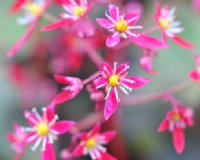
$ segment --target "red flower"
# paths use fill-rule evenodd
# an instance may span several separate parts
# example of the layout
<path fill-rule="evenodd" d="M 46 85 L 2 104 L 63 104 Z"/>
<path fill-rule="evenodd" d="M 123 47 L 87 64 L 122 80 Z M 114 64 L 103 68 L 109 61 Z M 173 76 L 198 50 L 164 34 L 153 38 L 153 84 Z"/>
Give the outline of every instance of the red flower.
<path fill-rule="evenodd" d="M 174 107 L 171 111 L 167 112 L 167 114 L 163 121 L 162 121 L 158 130 L 160 132 L 162 132 L 168 129 L 169 129 L 170 133 L 171 131 L 173 135 L 173 143 L 176 150 L 179 155 L 184 150 L 185 142 L 184 129 L 188 126 L 192 126 L 193 124 L 193 110 L 189 108 L 185 108 L 181 106 L 174 106 Z"/>
<path fill-rule="evenodd" d="M 54 114 L 54 109 L 53 107 L 49 107 L 47 108 L 43 108 L 43 114 L 41 117 L 36 110 L 34 108 L 32 113 L 27 111 L 25 111 L 25 117 L 27 121 L 31 127 L 29 128 L 25 128 L 26 131 L 29 132 L 27 136 L 26 141 L 27 143 L 31 143 L 35 142 L 35 143 L 32 148 L 32 150 L 35 150 L 41 143 L 42 145 L 42 159 L 45 160 L 55 160 L 55 155 L 53 145 L 54 140 L 58 138 L 56 137 L 60 134 L 63 134 L 67 132 L 74 126 L 75 122 L 71 121 L 61 121 L 55 122 L 58 120 L 58 116 Z"/>
<path fill-rule="evenodd" d="M 129 67 L 128 63 L 126 63 L 122 64 L 117 67 L 117 62 L 115 62 L 114 65 L 114 69 L 112 69 L 110 65 L 106 64 L 102 64 L 100 68 L 100 70 L 102 77 L 99 78 L 94 81 L 95 84 L 98 89 L 101 88 L 105 88 L 107 93 L 106 98 L 104 99 L 106 99 L 104 111 L 104 116 L 106 120 L 115 112 L 118 106 L 118 104 L 120 100 L 118 95 L 117 88 L 120 88 L 124 93 L 128 95 L 132 88 L 139 88 L 145 85 L 150 82 L 150 79 L 136 76 L 127 76 L 126 78 L 127 72 L 127 71 Z"/>
<path fill-rule="evenodd" d="M 106 148 L 102 145 L 104 145 L 108 144 L 110 140 L 112 140 L 115 135 L 116 135 L 116 131 L 108 131 L 100 133 L 100 126 L 98 123 L 90 132 L 86 133 L 82 133 L 80 136 L 80 143 L 75 149 L 73 152 L 73 156 L 75 157 L 79 157 L 84 155 L 88 155 L 89 154 L 92 159 L 93 160 L 116 160 L 116 158 L 115 158 L 106 152 Z"/>
<path fill-rule="evenodd" d="M 55 105 L 58 104 L 62 103 L 71 99 L 72 99 L 79 94 L 83 87 L 82 81 L 78 78 L 74 77 L 67 77 L 56 75 L 54 77 L 56 81 L 60 83 L 66 85 L 70 85 L 65 87 L 64 87 L 62 92 L 60 93 L 54 98 L 52 103 Z"/>
<path fill-rule="evenodd" d="M 179 25 L 181 25 L 179 21 L 175 21 L 175 17 L 176 17 L 175 13 L 176 9 L 174 8 L 169 8 L 168 6 L 164 6 L 162 9 L 157 1 L 156 2 L 156 12 L 154 18 L 157 24 L 160 28 L 164 39 L 167 40 L 167 37 L 169 37 L 176 43 L 182 47 L 188 49 L 192 49 L 194 48 L 193 44 L 183 39 L 176 34 L 183 32 L 181 31 L 185 30 Z"/>

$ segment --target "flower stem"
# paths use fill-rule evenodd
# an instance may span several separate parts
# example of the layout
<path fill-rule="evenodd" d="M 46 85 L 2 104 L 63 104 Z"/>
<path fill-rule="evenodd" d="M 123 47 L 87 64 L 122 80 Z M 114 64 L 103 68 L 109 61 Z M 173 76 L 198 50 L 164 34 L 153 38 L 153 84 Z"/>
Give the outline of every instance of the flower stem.
<path fill-rule="evenodd" d="M 100 72 L 97 72 L 93 74 L 89 77 L 84 80 L 83 81 L 84 86 L 85 85 L 90 82 L 97 78 L 100 74 Z"/>

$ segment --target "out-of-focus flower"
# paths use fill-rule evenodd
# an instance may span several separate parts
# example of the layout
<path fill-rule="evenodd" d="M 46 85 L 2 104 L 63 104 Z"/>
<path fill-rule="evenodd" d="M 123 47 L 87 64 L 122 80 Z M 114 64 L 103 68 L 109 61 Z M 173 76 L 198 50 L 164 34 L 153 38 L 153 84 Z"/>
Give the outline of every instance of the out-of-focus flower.
<path fill-rule="evenodd" d="M 20 160 L 22 158 L 24 150 L 25 150 L 26 142 L 26 137 L 27 135 L 23 128 L 24 127 L 22 127 L 16 123 L 13 124 L 14 131 L 12 134 L 11 132 L 7 134 L 7 138 L 11 144 L 12 150 L 14 150 L 16 153 L 15 159 L 18 160 Z"/>
<path fill-rule="evenodd" d="M 185 108 L 177 102 L 176 101 L 171 105 L 173 105 L 173 109 L 171 111 L 167 112 L 166 116 L 163 121 L 162 121 L 158 130 L 160 132 L 166 131 L 168 128 L 170 132 L 172 132 L 173 139 L 173 143 L 176 151 L 180 154 L 184 150 L 185 142 L 185 138 L 184 131 L 187 126 L 192 126 L 194 122 L 193 121 L 193 110 L 189 108 Z"/>
<path fill-rule="evenodd" d="M 120 100 L 118 94 L 117 88 L 119 87 L 124 93 L 128 95 L 132 88 L 139 88 L 145 85 L 150 82 L 150 79 L 136 76 L 127 76 L 127 71 L 129 67 L 128 63 L 126 63 L 122 64 L 117 67 L 117 62 L 115 62 L 114 65 L 114 70 L 110 65 L 106 64 L 102 64 L 100 67 L 100 70 L 102 77 L 100 77 L 94 81 L 95 84 L 98 90 L 100 88 L 105 88 L 107 93 L 106 98 L 104 99 L 106 99 L 104 111 L 104 116 L 106 120 L 115 112 L 118 106 L 118 104 Z"/>
<path fill-rule="evenodd" d="M 53 145 L 54 140 L 57 139 L 57 135 L 63 134 L 69 131 L 75 124 L 76 123 L 72 121 L 68 121 L 64 120 L 56 122 L 58 120 L 58 116 L 54 114 L 54 107 L 50 106 L 51 107 L 43 108 L 43 114 L 41 117 L 39 114 L 36 110 L 35 107 L 32 112 L 25 111 L 25 117 L 27 121 L 27 123 L 32 127 L 26 128 L 25 127 L 25 131 L 29 132 L 27 136 L 26 141 L 27 143 L 31 143 L 35 142 L 31 150 L 35 150 L 41 143 L 42 147 L 42 159 L 45 160 L 55 160 L 55 155 Z"/>
<path fill-rule="evenodd" d="M 189 74 L 190 78 L 191 78 L 196 81 L 200 82 L 200 58 L 199 54 L 195 53 L 195 57 L 196 69 L 192 70 Z"/>
<path fill-rule="evenodd" d="M 159 72 L 154 70 L 153 69 L 153 59 L 156 53 L 154 50 L 143 49 L 143 54 L 141 58 L 140 59 L 140 65 L 147 73 L 154 74 L 159 74 Z"/>
<path fill-rule="evenodd" d="M 90 92 L 90 98 L 91 100 L 96 102 L 96 104 L 95 109 L 98 110 L 99 110 L 102 105 L 104 101 L 104 97 L 105 97 L 102 91 L 96 89 L 96 86 L 94 84 L 90 84 L 88 85 L 87 86 L 87 91 Z"/>
<path fill-rule="evenodd" d="M 188 49 L 192 49 L 194 48 L 193 44 L 183 39 L 179 36 L 176 34 L 183 32 L 184 30 L 181 26 L 180 22 L 179 21 L 175 21 L 175 17 L 176 17 L 175 13 L 176 9 L 173 7 L 174 8 L 169 8 L 169 6 L 163 6 L 165 7 L 161 8 L 158 2 L 156 0 L 156 12 L 154 18 L 157 24 L 160 28 L 164 39 L 167 40 L 167 37 L 169 37 L 176 43 L 182 47 Z"/>
<path fill-rule="evenodd" d="M 69 0 L 65 1 L 64 1 L 62 5 L 65 11 L 64 13 L 61 13 L 62 20 L 59 20 L 46 26 L 42 27 L 41 31 L 47 31 L 57 29 L 65 26 L 69 24 L 73 24 L 81 20 L 88 12 L 91 8 L 92 7 L 92 3 L 88 3 L 88 1 L 86 0 L 79 0 L 78 2 L 74 0 Z"/>
<path fill-rule="evenodd" d="M 200 0 L 193 0 L 193 7 L 199 14 L 200 12 Z"/>
<path fill-rule="evenodd" d="M 54 98 L 52 103 L 56 105 L 64 102 L 74 98 L 76 96 L 80 93 L 83 87 L 83 83 L 82 82 L 79 78 L 73 77 L 66 77 L 58 75 L 55 75 L 54 77 L 57 82 L 61 83 L 62 84 L 67 85 L 69 86 L 64 87 L 62 92 L 60 93 Z"/>
<path fill-rule="evenodd" d="M 141 47 L 148 48 L 156 49 L 159 48 L 166 48 L 167 46 L 165 42 L 152 37 L 146 36 L 148 35 L 141 34 L 135 31 L 135 30 L 144 28 L 141 26 L 137 26 L 135 25 L 138 21 L 140 17 L 140 11 L 138 10 L 133 11 L 126 15 L 123 13 L 124 14 L 120 14 L 119 8 L 117 6 L 109 4 L 108 13 L 106 11 L 105 15 L 107 18 L 108 19 L 102 18 L 98 18 L 96 19 L 98 23 L 109 31 L 113 33 L 113 34 L 108 37 L 106 41 L 107 48 L 108 47 L 114 47 L 118 44 L 120 43 L 121 38 L 128 39 L 126 38 L 130 38 L 133 42 L 134 43 Z"/>
<path fill-rule="evenodd" d="M 110 140 L 112 140 L 115 135 L 116 135 L 116 131 L 112 130 L 113 131 L 108 131 L 100 133 L 100 126 L 98 123 L 92 130 L 87 133 L 82 133 L 80 136 L 80 144 L 74 149 L 73 154 L 74 157 L 79 157 L 85 155 L 91 155 L 89 156 L 93 159 L 91 160 L 117 160 L 114 157 L 106 152 L 106 148 L 102 145 L 104 145 L 108 144 Z"/>

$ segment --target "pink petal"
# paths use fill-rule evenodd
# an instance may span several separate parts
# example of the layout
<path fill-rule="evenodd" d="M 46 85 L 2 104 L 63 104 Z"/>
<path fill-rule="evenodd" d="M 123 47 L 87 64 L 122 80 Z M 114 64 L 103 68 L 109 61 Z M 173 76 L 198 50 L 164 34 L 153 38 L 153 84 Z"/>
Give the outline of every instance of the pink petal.
<path fill-rule="evenodd" d="M 110 4 L 109 5 L 109 10 L 108 8 L 109 14 L 114 20 L 119 20 L 119 8 L 117 6 Z"/>
<path fill-rule="evenodd" d="M 106 41 L 106 46 L 109 47 L 115 47 L 120 41 L 120 33 L 119 32 L 115 32 L 114 34 L 109 36 Z"/>
<path fill-rule="evenodd" d="M 30 132 L 32 133 L 28 133 L 25 140 L 26 143 L 31 143 L 35 142 L 38 138 L 39 137 L 36 132 Z"/>
<path fill-rule="evenodd" d="M 36 116 L 36 115 L 31 112 L 27 111 L 24 112 L 25 118 L 27 122 L 30 126 L 34 126 L 38 124 L 39 122 L 39 120 Z"/>
<path fill-rule="evenodd" d="M 152 69 L 153 62 L 153 58 L 149 56 L 144 56 L 140 58 L 140 66 L 147 72 L 151 74 L 159 74 L 159 72 Z"/>
<path fill-rule="evenodd" d="M 47 107 L 46 112 L 47 113 L 43 113 L 43 118 L 47 118 L 48 123 L 49 122 L 53 119 L 54 119 L 55 113 L 55 108 L 54 107 L 50 105 L 50 106 Z"/>
<path fill-rule="evenodd" d="M 13 14 L 14 13 L 22 9 L 22 6 L 28 1 L 26 0 L 14 0 L 14 2 L 11 6 L 10 10 Z"/>
<path fill-rule="evenodd" d="M 163 120 L 160 125 L 158 129 L 158 132 L 163 132 L 167 130 L 169 126 L 169 124 L 168 120 Z"/>
<path fill-rule="evenodd" d="M 127 21 L 129 25 L 133 25 L 136 24 L 140 17 L 140 10 L 135 10 L 137 11 L 134 11 L 130 13 L 127 14 L 127 16 L 125 16 L 125 20 Z"/>
<path fill-rule="evenodd" d="M 185 145 L 185 138 L 183 129 L 179 129 L 175 128 L 173 132 L 173 140 L 174 146 L 178 154 L 179 152 L 179 154 L 182 153 L 183 150 Z"/>
<path fill-rule="evenodd" d="M 108 153 L 106 151 L 105 153 L 103 152 L 99 153 L 101 154 L 101 158 L 97 158 L 97 160 L 117 160 L 117 159 Z"/>
<path fill-rule="evenodd" d="M 13 133 L 7 133 L 6 136 L 7 137 L 8 141 L 12 143 L 16 141 L 16 139 Z"/>
<path fill-rule="evenodd" d="M 192 78 L 194 80 L 199 81 L 200 80 L 200 76 L 198 72 L 196 70 L 192 70 L 189 74 L 190 78 Z"/>
<path fill-rule="evenodd" d="M 11 58 L 12 57 L 16 54 L 17 54 L 17 52 L 21 49 L 24 44 L 31 36 L 36 26 L 38 21 L 37 22 L 37 18 L 35 21 L 31 23 L 27 30 L 21 38 L 21 39 L 18 40 L 12 47 L 8 52 L 7 55 L 7 57 Z"/>
<path fill-rule="evenodd" d="M 81 144 L 77 146 L 72 153 L 73 156 L 75 157 L 79 157 L 83 155 L 85 155 L 84 149 L 85 151 L 85 145 L 83 144 Z"/>
<path fill-rule="evenodd" d="M 117 132 L 113 130 L 114 131 L 109 131 L 101 133 L 101 135 L 100 136 L 104 138 L 104 140 L 108 143 L 110 141 L 116 136 Z"/>
<path fill-rule="evenodd" d="M 127 71 L 129 67 L 128 63 L 124 63 L 124 64 L 119 65 L 116 70 L 116 74 L 120 76 L 126 75 L 127 73 Z"/>
<path fill-rule="evenodd" d="M 99 123 L 97 123 L 95 127 L 88 133 L 87 137 L 91 137 L 99 133 L 101 129 L 101 127 Z"/>
<path fill-rule="evenodd" d="M 72 24 L 70 23 L 75 22 L 71 19 L 64 19 L 60 20 L 45 26 L 41 28 L 41 31 L 49 31 L 54 30 L 59 28 L 64 27 L 69 24 Z"/>
<path fill-rule="evenodd" d="M 55 153 L 53 145 L 54 144 L 46 143 L 46 146 L 44 151 L 42 151 L 42 160 L 56 160 L 55 157 Z"/>
<path fill-rule="evenodd" d="M 158 2 L 158 0 L 155 0 L 156 6 L 156 12 L 154 17 L 155 21 L 158 21 L 158 19 L 160 15 L 161 10 L 160 6 Z"/>
<path fill-rule="evenodd" d="M 54 79 L 58 82 L 65 85 L 69 85 L 72 84 L 68 82 L 66 78 L 66 77 L 59 75 L 54 75 Z"/>
<path fill-rule="evenodd" d="M 175 34 L 172 38 L 174 42 L 181 46 L 182 47 L 188 49 L 193 49 L 194 47 L 195 46 L 191 43 L 187 41 L 176 35 Z"/>
<path fill-rule="evenodd" d="M 107 99 L 105 103 L 104 114 L 105 119 L 108 120 L 110 117 L 116 110 L 118 106 L 118 102 L 117 98 L 115 94 L 114 88 L 112 88 Z"/>
<path fill-rule="evenodd" d="M 60 121 L 56 123 L 51 127 L 53 128 L 50 128 L 58 133 L 56 134 L 63 134 L 69 131 L 75 124 L 75 122 L 71 121 Z"/>
<path fill-rule="evenodd" d="M 99 88 L 103 88 L 108 84 L 108 80 L 103 77 L 100 77 L 94 81 L 94 83 L 97 89 L 98 88 L 99 90 Z"/>
<path fill-rule="evenodd" d="M 107 29 L 110 29 L 114 27 L 114 24 L 110 21 L 104 18 L 98 18 L 95 20 L 99 23 L 98 24 Z"/>
<path fill-rule="evenodd" d="M 55 105 L 57 105 L 65 102 L 74 98 L 74 96 L 75 96 L 73 91 L 67 90 L 65 91 L 64 91 L 60 93 L 54 98 L 52 103 Z"/>
<path fill-rule="evenodd" d="M 100 65 L 100 68 L 101 74 L 105 74 L 108 78 L 112 73 L 112 67 L 108 64 L 104 63 Z"/>
<path fill-rule="evenodd" d="M 152 80 L 148 78 L 145 78 L 137 76 L 130 76 L 122 79 L 120 79 L 120 82 L 124 84 L 129 87 L 134 88 L 138 88 L 142 87 L 147 84 Z"/>
<path fill-rule="evenodd" d="M 141 33 L 138 37 L 130 36 L 130 38 L 133 42 L 134 43 L 139 46 L 143 48 L 156 49 L 163 48 L 167 48 L 168 46 L 165 41 L 157 39 L 158 38 L 155 38 L 142 34 Z"/>

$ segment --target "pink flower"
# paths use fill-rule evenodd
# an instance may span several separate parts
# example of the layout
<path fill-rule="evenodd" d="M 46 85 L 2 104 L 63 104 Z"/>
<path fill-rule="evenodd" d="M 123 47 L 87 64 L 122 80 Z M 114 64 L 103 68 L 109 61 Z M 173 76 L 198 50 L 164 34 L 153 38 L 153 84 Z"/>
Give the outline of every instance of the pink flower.
<path fill-rule="evenodd" d="M 13 124 L 14 131 L 13 133 L 9 133 L 7 134 L 7 138 L 11 144 L 12 146 L 12 150 L 13 150 L 18 154 L 15 157 L 16 160 L 18 160 L 22 158 L 23 154 L 26 144 L 26 139 L 27 135 L 23 128 L 24 127 L 22 127 L 16 123 Z"/>
<path fill-rule="evenodd" d="M 94 81 L 95 84 L 98 90 L 100 88 L 105 88 L 107 93 L 106 98 L 104 99 L 106 99 L 104 111 L 104 115 L 106 120 L 115 112 L 118 106 L 118 104 L 120 100 L 118 95 L 117 88 L 120 88 L 124 93 L 128 95 L 132 88 L 139 88 L 145 85 L 150 82 L 150 79 L 149 78 L 145 78 L 134 76 L 127 76 L 126 78 L 127 72 L 127 71 L 129 67 L 128 63 L 126 63 L 122 64 L 117 67 L 117 62 L 115 62 L 114 65 L 114 69 L 112 69 L 110 65 L 106 64 L 102 64 L 100 68 L 100 70 L 102 77 L 99 78 Z"/>
<path fill-rule="evenodd" d="M 43 27 L 42 28 L 41 30 L 44 31 L 48 31 L 60 28 L 65 26 L 69 24 L 73 24 L 73 23 L 77 22 L 83 18 L 90 9 L 92 7 L 92 3 L 88 3 L 88 1 L 86 0 L 78 0 L 80 1 L 72 0 L 67 0 L 62 3 L 63 9 L 66 11 L 63 13 L 61 13 L 62 20 L 59 20 L 53 23 Z"/>
<path fill-rule="evenodd" d="M 190 78 L 191 78 L 195 81 L 196 81 L 200 82 L 200 57 L 196 52 L 195 55 L 195 59 L 196 65 L 196 69 L 192 70 L 189 74 Z"/>
<path fill-rule="evenodd" d="M 54 77 L 56 81 L 60 83 L 66 85 L 70 85 L 65 87 L 64 87 L 62 92 L 60 93 L 54 98 L 52 103 L 55 105 L 62 103 L 71 99 L 72 99 L 79 94 L 83 87 L 82 81 L 78 78 L 74 77 L 66 77 L 58 75 L 55 75 Z"/>
<path fill-rule="evenodd" d="M 177 34 L 182 32 L 185 30 L 181 27 L 181 23 L 179 21 L 175 21 L 175 17 L 176 17 L 175 13 L 176 9 L 174 7 L 172 8 L 167 7 L 169 6 L 164 6 L 162 9 L 157 1 L 156 2 L 156 12 L 154 18 L 157 24 L 160 28 L 164 39 L 167 40 L 167 37 L 169 37 L 176 43 L 182 47 L 188 49 L 193 49 L 194 47 L 192 43 L 188 42 L 177 35 Z"/>
<path fill-rule="evenodd" d="M 193 0 L 193 7 L 199 14 L 200 12 L 200 0 Z"/>
<path fill-rule="evenodd" d="M 184 130 L 186 127 L 187 126 L 192 126 L 193 124 L 193 110 L 189 108 L 185 108 L 181 106 L 175 106 L 171 111 L 167 112 L 167 114 L 164 120 L 162 121 L 158 130 L 160 132 L 166 131 L 168 128 L 171 133 L 172 131 L 173 137 L 173 143 L 176 150 L 178 154 L 182 153 L 183 150 L 185 145 L 185 141 Z"/>
<path fill-rule="evenodd" d="M 87 155 L 89 154 L 92 159 L 93 160 L 116 160 L 116 158 L 115 158 L 106 152 L 106 148 L 102 145 L 104 145 L 108 144 L 110 140 L 112 140 L 115 135 L 116 135 L 116 131 L 108 131 L 100 133 L 100 126 L 98 123 L 90 132 L 86 133 L 82 133 L 80 136 L 80 143 L 75 149 L 73 152 L 74 157 L 79 157 L 83 155 Z"/>
<path fill-rule="evenodd" d="M 54 140 L 57 139 L 57 135 L 63 134 L 67 132 L 74 126 L 75 122 L 71 121 L 64 121 L 66 120 L 55 122 L 58 120 L 58 116 L 54 114 L 54 107 L 50 107 L 46 108 L 43 108 L 43 113 L 41 117 L 34 107 L 32 112 L 25 111 L 25 116 L 26 120 L 31 127 L 25 129 L 28 133 L 26 140 L 27 143 L 31 143 L 35 142 L 35 143 L 32 148 L 32 150 L 35 150 L 41 143 L 42 147 L 42 159 L 45 160 L 55 160 L 55 155 L 53 145 Z"/>
<path fill-rule="evenodd" d="M 119 8 L 117 6 L 113 5 L 109 5 L 108 14 L 106 11 L 105 15 L 107 18 L 108 19 L 102 18 L 98 18 L 96 19 L 99 24 L 106 29 L 111 32 L 112 32 L 112 35 L 111 35 L 107 38 L 106 43 L 107 47 L 114 47 L 118 44 L 120 43 L 121 38 L 127 39 L 130 38 L 133 43 L 134 43 L 141 47 L 148 48 L 156 49 L 157 48 L 163 48 L 167 47 L 166 43 L 157 39 L 150 37 L 146 35 L 141 34 L 135 31 L 136 30 L 144 28 L 141 26 L 137 26 L 135 25 L 139 19 L 140 18 L 140 14 L 139 10 L 136 10 L 126 15 L 123 13 L 124 14 L 120 14 Z"/>

